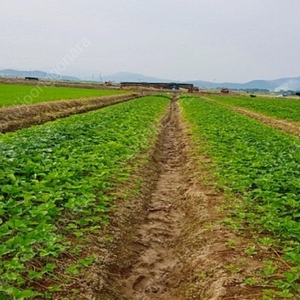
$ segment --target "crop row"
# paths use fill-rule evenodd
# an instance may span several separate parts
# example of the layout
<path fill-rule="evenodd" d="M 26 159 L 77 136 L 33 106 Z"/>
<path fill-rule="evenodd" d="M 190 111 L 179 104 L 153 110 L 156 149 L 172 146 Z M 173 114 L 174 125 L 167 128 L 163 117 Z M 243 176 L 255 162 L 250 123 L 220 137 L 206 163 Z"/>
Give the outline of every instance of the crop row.
<path fill-rule="evenodd" d="M 74 249 L 65 236 L 82 237 L 87 232 L 97 231 L 100 226 L 108 222 L 107 213 L 113 205 L 113 198 L 109 196 L 108 190 L 117 186 L 129 176 L 131 169 L 127 163 L 139 154 L 156 137 L 158 120 L 164 112 L 169 101 L 168 97 L 151 96 L 138 99 L 81 115 L 77 115 L 64 119 L 0 136 L 0 161 L 1 165 L 0 176 L 0 295 L 13 295 L 14 299 L 21 299 L 34 296 L 36 292 L 26 288 L 29 282 L 36 279 L 41 280 L 45 274 L 51 274 L 56 268 L 55 263 L 44 263 L 67 252 L 73 253 Z M 38 266 L 30 264 L 32 260 L 39 261 Z"/>
<path fill-rule="evenodd" d="M 0 84 L 0 107 L 16 105 L 28 104 L 32 104 L 42 102 L 59 100 L 64 99 L 75 99 L 93 97 L 109 96 L 110 95 L 124 94 L 124 91 L 112 90 L 104 90 L 88 89 L 80 88 L 58 87 L 44 86 L 40 85 L 34 86 L 20 85 Z"/>
<path fill-rule="evenodd" d="M 191 126 L 192 132 L 197 142 L 197 147 L 211 156 L 217 167 L 217 175 L 224 187 L 233 195 L 242 200 L 240 209 L 232 208 L 232 213 L 238 216 L 254 230 L 264 233 L 272 234 L 273 238 L 277 240 L 286 258 L 291 260 L 300 268 L 300 203 L 299 199 L 300 191 L 300 140 L 236 113 L 218 104 L 192 97 L 183 97 L 180 102 L 183 109 L 184 117 Z"/>
<path fill-rule="evenodd" d="M 209 98 L 228 105 L 245 108 L 250 110 L 270 116 L 286 120 L 300 122 L 300 113 L 299 115 L 300 107 L 300 101 L 295 99 L 266 98 L 260 97 L 252 98 L 244 96 L 209 96 Z"/>

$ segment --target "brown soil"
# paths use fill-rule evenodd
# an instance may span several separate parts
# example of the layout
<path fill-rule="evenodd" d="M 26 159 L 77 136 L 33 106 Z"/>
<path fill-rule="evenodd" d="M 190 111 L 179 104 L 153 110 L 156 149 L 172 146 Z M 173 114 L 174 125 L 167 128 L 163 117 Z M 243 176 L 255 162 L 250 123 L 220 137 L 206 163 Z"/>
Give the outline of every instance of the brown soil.
<path fill-rule="evenodd" d="M 181 141 L 178 137 L 179 133 L 178 126 L 178 106 L 172 101 L 169 113 L 164 126 L 161 139 L 163 139 L 159 146 L 159 162 L 160 172 L 156 186 L 151 195 L 148 204 L 147 214 L 144 220 L 137 228 L 136 233 L 136 243 L 142 246 L 138 258 L 132 262 L 132 266 L 124 273 L 120 282 L 120 289 L 123 295 L 129 299 L 169 299 L 170 287 L 174 285 L 170 276 L 178 266 L 179 260 L 178 254 L 175 250 L 181 231 L 181 227 L 180 222 L 182 214 L 182 191 L 184 179 L 184 175 L 182 170 L 185 160 L 182 150 L 183 145 Z"/>
<path fill-rule="evenodd" d="M 4 108 L 0 109 L 0 133 L 4 133 L 17 130 L 19 129 L 42 124 L 46 122 L 76 114 L 83 113 L 94 110 L 111 105 L 131 100 L 138 97 L 138 94 L 125 94 L 127 95 L 110 96 L 72 100 L 66 100 L 46 102 L 30 105 L 22 105 Z"/>
<path fill-rule="evenodd" d="M 227 202 L 222 193 L 216 191 L 212 184 L 213 180 L 207 168 L 210 163 L 209 158 L 196 153 L 187 129 L 180 119 L 180 110 L 176 101 L 172 101 L 169 111 L 163 121 L 160 135 L 151 158 L 147 164 L 142 167 L 142 171 L 137 177 L 142 176 L 143 180 L 139 194 L 131 197 L 130 202 L 122 200 L 118 205 L 118 212 L 114 214 L 111 224 L 104 235 L 114 236 L 115 240 L 106 249 L 101 271 L 98 270 L 98 279 L 93 287 L 89 281 L 90 297 L 86 297 L 87 293 L 83 288 L 84 299 L 110 300 L 191 299 L 211 300 L 216 299 L 262 299 L 262 287 L 259 283 L 249 286 L 244 283 L 245 278 L 259 278 L 259 272 L 263 267 L 263 259 L 275 259 L 267 250 L 260 248 L 252 239 L 247 236 L 245 227 L 243 235 L 236 233 L 223 225 L 222 221 L 226 216 L 226 212 L 219 209 Z M 252 245 L 255 249 L 254 253 L 246 254 L 245 252 Z M 92 273 L 90 269 L 88 279 Z"/>

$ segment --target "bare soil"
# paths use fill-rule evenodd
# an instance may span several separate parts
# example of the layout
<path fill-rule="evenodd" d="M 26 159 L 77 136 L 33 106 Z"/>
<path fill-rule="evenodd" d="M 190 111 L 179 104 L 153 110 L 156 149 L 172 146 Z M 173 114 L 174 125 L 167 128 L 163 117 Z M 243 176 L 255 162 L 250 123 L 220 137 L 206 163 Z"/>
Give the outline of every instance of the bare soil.
<path fill-rule="evenodd" d="M 94 98 L 89 98 L 73 100 L 65 100 L 46 102 L 29 105 L 19 105 L 0 109 L 0 133 L 5 133 L 32 126 L 43 124 L 46 122 L 70 116 L 70 115 L 83 113 L 119 103 L 131 100 L 138 97 L 138 94 L 127 94 L 125 95 L 109 96 Z"/>
<path fill-rule="evenodd" d="M 179 257 L 175 250 L 181 231 L 181 226 L 180 222 L 182 215 L 182 194 L 183 183 L 185 180 L 182 168 L 184 164 L 183 145 L 181 141 L 178 137 L 179 133 L 178 126 L 178 106 L 173 101 L 162 132 L 163 137 L 163 141 L 159 146 L 159 162 L 160 172 L 156 186 L 149 199 L 146 217 L 136 230 L 136 242 L 142 247 L 140 251 L 139 256 L 132 264 L 130 268 L 123 273 L 123 277 L 120 281 L 120 289 L 123 295 L 129 299 L 169 299 L 170 289 L 177 282 L 173 282 L 170 275 L 174 273 L 179 263 Z"/>
<path fill-rule="evenodd" d="M 188 130 L 180 118 L 180 108 L 176 101 L 172 101 L 169 110 L 162 123 L 161 131 L 153 153 L 137 178 L 143 176 L 143 182 L 137 195 L 132 195 L 128 202 L 120 201 L 117 212 L 112 217 L 112 223 L 104 234 L 115 237 L 114 241 L 103 250 L 106 255 L 102 260 L 102 266 L 93 284 L 86 278 L 91 278 L 92 269 L 87 276 L 82 276 L 83 281 L 89 286 L 89 292 L 82 287 L 83 299 L 109 300 L 192 299 L 212 300 L 217 299 L 262 299 L 263 285 L 259 283 L 259 274 L 262 268 L 264 259 L 276 260 L 276 255 L 265 248 L 260 248 L 251 237 L 245 228 L 243 234 L 234 231 L 223 225 L 222 221 L 226 216 L 227 211 L 220 208 L 229 203 L 220 191 L 216 191 L 208 166 L 211 162 L 209 158 L 196 152 Z M 245 283 L 245 278 L 256 278 L 251 286 Z M 247 249 L 254 246 L 254 252 L 247 255 Z"/>

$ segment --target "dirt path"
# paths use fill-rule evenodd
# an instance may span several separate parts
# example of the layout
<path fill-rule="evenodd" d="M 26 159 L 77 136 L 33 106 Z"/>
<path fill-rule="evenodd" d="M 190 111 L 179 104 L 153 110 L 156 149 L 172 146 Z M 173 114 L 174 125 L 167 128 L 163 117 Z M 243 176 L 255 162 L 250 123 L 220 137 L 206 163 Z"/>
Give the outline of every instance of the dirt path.
<path fill-rule="evenodd" d="M 143 248 L 138 259 L 134 263 L 131 269 L 122 281 L 123 293 L 130 299 L 166 299 L 170 285 L 170 274 L 174 273 L 174 269 L 178 264 L 178 255 L 174 250 L 181 232 L 180 223 L 182 212 L 180 205 L 183 196 L 181 192 L 185 181 L 182 170 L 184 161 L 183 160 L 180 142 L 178 126 L 178 105 L 173 101 L 164 128 L 164 143 L 162 143 L 160 151 L 160 166 L 161 170 L 156 187 L 151 196 L 149 202 L 148 212 L 144 221 L 137 229 L 138 242 Z"/>

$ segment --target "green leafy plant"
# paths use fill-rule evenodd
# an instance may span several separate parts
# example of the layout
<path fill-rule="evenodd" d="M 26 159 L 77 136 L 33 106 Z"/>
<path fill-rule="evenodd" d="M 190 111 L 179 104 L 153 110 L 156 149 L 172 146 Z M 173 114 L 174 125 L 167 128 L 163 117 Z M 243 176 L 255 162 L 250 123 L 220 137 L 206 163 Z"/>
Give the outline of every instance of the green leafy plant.
<path fill-rule="evenodd" d="M 273 264 L 273 262 L 267 260 L 267 261 L 262 262 L 264 263 L 264 267 L 261 271 L 261 274 L 265 277 L 269 277 L 273 276 L 276 270 L 277 270 L 277 266 Z"/>
<path fill-rule="evenodd" d="M 261 248 L 274 249 L 298 268 L 300 264 L 300 205 L 299 201 L 300 187 L 299 155 L 300 147 L 299 139 L 265 125 L 231 110 L 226 105 L 244 106 L 248 108 L 253 103 L 266 111 L 274 111 L 273 115 L 280 117 L 284 115 L 289 116 L 294 120 L 299 117 L 299 101 L 278 103 L 273 100 L 259 99 L 248 102 L 248 98 L 219 97 L 209 96 L 214 102 L 194 96 L 183 96 L 180 100 L 184 118 L 190 126 L 191 133 L 196 143 L 198 151 L 209 155 L 214 164 L 218 181 L 216 185 L 222 187 L 228 198 L 227 208 L 230 209 L 230 215 L 222 222 L 231 228 L 239 230 L 244 225 L 256 235 Z M 266 262 L 261 275 L 271 282 L 276 278 L 277 266 L 270 262 Z M 287 295 L 291 291 L 290 282 L 291 278 L 283 277 L 280 288 L 282 293 Z M 251 244 L 245 251 L 249 255 L 255 254 L 257 248 Z M 290 110 L 293 105 L 294 112 Z M 295 284 L 300 280 L 296 278 Z"/>
<path fill-rule="evenodd" d="M 80 88 L 62 87 L 55 87 L 39 85 L 35 86 L 26 85 L 4 84 L 0 84 L 0 106 L 8 106 L 26 104 L 32 104 L 42 102 L 59 100 L 64 99 L 76 99 L 92 97 L 96 97 L 114 95 L 127 93 L 119 90 L 91 89 Z"/>
<path fill-rule="evenodd" d="M 252 255 L 250 256 L 257 254 L 256 247 L 254 244 L 249 244 L 247 249 L 245 249 L 245 253 L 248 255 Z"/>
<path fill-rule="evenodd" d="M 58 260 L 63 253 L 68 252 L 80 256 L 83 243 L 89 238 L 87 233 L 96 233 L 101 226 L 107 225 L 109 221 L 108 213 L 113 209 L 115 197 L 108 194 L 111 189 L 115 188 L 130 176 L 132 169 L 128 163 L 149 147 L 156 137 L 159 120 L 166 110 L 169 101 L 169 97 L 150 96 L 105 108 L 100 110 L 63 119 L 0 136 L 0 272 L 0 292 L 18 299 L 34 297 L 36 291 L 29 289 L 22 290 L 26 284 L 36 280 L 41 280 L 46 276 L 54 276 L 56 266 L 50 262 L 54 258 Z M 86 268 L 95 261 L 93 256 L 79 259 L 76 263 L 66 268 L 65 273 L 76 277 L 81 268 Z M 38 268 L 28 268 L 32 259 L 39 259 L 46 263 Z M 73 247 L 67 237 L 74 239 L 79 243 Z M 122 178 L 119 182 L 115 178 Z"/>
<path fill-rule="evenodd" d="M 225 270 L 226 269 L 232 273 L 232 274 L 236 274 L 241 272 L 242 269 L 238 267 L 233 265 L 234 264 L 229 264 L 225 266 Z"/>
<path fill-rule="evenodd" d="M 247 96 L 236 96 L 232 97 L 222 96 L 209 96 L 209 98 L 218 102 L 224 104 L 237 107 L 240 107 L 270 116 L 291 121 L 295 121 L 300 122 L 299 109 L 300 111 L 300 102 L 296 99 L 282 99 L 266 97 L 262 97 L 250 98 Z"/>
<path fill-rule="evenodd" d="M 249 285 L 250 286 L 254 286 L 258 284 L 259 280 L 257 277 L 249 277 L 244 279 L 245 284 Z"/>
<path fill-rule="evenodd" d="M 236 242 L 234 240 L 230 239 L 226 242 L 226 246 L 231 249 L 235 249 L 236 247 Z"/>

